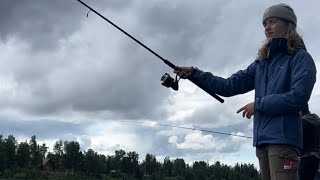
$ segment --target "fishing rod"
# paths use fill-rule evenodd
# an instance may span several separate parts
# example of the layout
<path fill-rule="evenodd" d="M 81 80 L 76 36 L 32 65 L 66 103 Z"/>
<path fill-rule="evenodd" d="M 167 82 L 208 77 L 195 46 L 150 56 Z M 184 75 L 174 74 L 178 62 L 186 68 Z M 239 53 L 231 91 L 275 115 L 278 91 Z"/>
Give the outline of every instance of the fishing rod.
<path fill-rule="evenodd" d="M 141 42 L 125 31 L 121 28 L 105 17 L 82 1 L 80 0 L 76 0 L 93 12 L 109 23 L 116 28 L 129 37 L 143 47 L 160 59 L 166 64 L 173 69 L 176 69 L 176 66 L 172 63 L 158 54 Z M 162 76 L 161 80 L 162 82 L 161 84 L 169 88 L 170 87 L 175 90 L 177 91 L 178 89 L 178 82 L 179 80 L 176 74 L 176 78 L 174 79 L 167 73 L 166 73 Z M 211 92 L 211 90 L 200 87 L 197 83 L 194 82 L 189 79 L 190 81 L 199 87 L 207 93 L 209 94 L 220 102 L 223 103 L 224 101 L 223 99 L 214 93 Z"/>
<path fill-rule="evenodd" d="M 254 137 L 249 136 L 233 134 L 229 133 L 220 132 L 216 131 L 208 130 L 197 128 L 193 128 L 181 126 L 177 126 L 173 125 L 163 124 L 155 122 L 156 123 L 152 122 L 148 122 L 136 121 L 130 121 L 122 120 L 121 122 L 135 123 L 140 124 L 145 124 L 161 126 L 175 128 L 177 128 L 189 130 L 200 131 L 209 133 L 214 134 L 226 135 L 231 136 L 244 138 L 251 139 Z"/>

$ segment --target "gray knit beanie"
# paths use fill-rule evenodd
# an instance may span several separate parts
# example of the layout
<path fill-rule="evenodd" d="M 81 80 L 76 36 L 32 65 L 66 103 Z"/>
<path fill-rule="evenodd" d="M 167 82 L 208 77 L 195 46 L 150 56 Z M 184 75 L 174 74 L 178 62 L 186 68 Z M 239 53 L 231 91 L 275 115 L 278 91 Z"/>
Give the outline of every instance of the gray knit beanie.
<path fill-rule="evenodd" d="M 270 18 L 277 18 L 291 22 L 296 26 L 297 24 L 297 18 L 295 14 L 293 9 L 288 5 L 283 3 L 282 3 L 275 5 L 271 6 L 265 10 L 264 14 L 263 15 L 263 21 L 262 21 L 264 24 L 265 20 L 266 20 Z"/>

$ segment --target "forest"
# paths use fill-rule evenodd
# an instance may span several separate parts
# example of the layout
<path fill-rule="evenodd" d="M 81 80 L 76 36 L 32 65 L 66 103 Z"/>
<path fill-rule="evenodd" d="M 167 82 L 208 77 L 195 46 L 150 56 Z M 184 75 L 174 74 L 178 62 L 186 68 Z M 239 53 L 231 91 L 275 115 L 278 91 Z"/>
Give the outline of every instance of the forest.
<path fill-rule="evenodd" d="M 34 134 L 31 139 L 23 142 L 18 142 L 12 134 L 5 138 L 0 134 L 0 179 L 93 179 L 156 179 L 164 179 L 173 180 L 177 179 L 194 180 L 259 180 L 259 173 L 253 164 L 237 163 L 233 166 L 227 165 L 217 161 L 212 165 L 204 161 L 196 161 L 191 164 L 186 163 L 183 158 L 178 158 L 172 159 L 168 156 L 161 160 L 157 159 L 156 156 L 148 153 L 141 160 L 138 153 L 134 151 L 126 152 L 121 149 L 115 151 L 113 155 L 108 155 L 100 154 L 92 149 L 87 150 L 82 152 L 79 143 L 75 141 L 67 141 L 57 140 L 53 147 L 53 151 L 49 152 L 46 143 L 38 144 Z"/>

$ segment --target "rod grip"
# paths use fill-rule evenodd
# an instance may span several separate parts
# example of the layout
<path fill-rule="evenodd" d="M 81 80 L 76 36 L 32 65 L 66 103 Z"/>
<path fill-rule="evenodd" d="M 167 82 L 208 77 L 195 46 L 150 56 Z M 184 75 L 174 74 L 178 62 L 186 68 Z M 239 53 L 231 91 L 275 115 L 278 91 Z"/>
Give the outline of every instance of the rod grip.
<path fill-rule="evenodd" d="M 189 79 L 190 81 L 204 91 L 209 94 L 217 100 L 222 103 L 224 102 L 224 99 L 223 99 L 214 93 L 210 92 L 210 91 L 205 89 L 201 87 L 197 84 Z M 165 59 L 162 59 L 164 62 L 166 64 L 170 67 L 174 69 L 177 67 L 172 63 L 169 61 Z"/>
<path fill-rule="evenodd" d="M 163 59 L 164 63 L 166 64 L 173 69 L 177 68 L 176 67 L 174 64 L 169 61 L 165 59 Z"/>
<path fill-rule="evenodd" d="M 189 79 L 188 80 L 197 86 L 204 91 L 209 94 L 217 100 L 222 103 L 224 103 L 224 99 L 223 99 L 214 93 L 209 91 L 210 90 L 207 90 L 203 88 L 196 83 L 192 81 Z"/>

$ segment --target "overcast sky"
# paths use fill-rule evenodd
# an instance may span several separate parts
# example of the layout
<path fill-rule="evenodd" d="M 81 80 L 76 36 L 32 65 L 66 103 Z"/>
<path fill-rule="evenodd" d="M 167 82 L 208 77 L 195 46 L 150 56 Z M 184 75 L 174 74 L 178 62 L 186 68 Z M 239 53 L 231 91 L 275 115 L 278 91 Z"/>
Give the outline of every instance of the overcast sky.
<path fill-rule="evenodd" d="M 239 114 L 235 113 L 239 108 L 253 100 L 254 92 L 225 99 L 225 103 L 220 103 L 188 81 L 181 80 L 179 92 L 168 89 L 160 84 L 160 78 L 165 73 L 170 73 L 173 77 L 172 70 L 156 57 L 110 25 L 92 12 L 86 17 L 88 10 L 75 0 L 22 0 L 24 1 L 1 0 L 0 13 L 0 134 L 5 135 L 12 134 L 21 142 L 36 134 L 39 143 L 46 142 L 52 152 L 52 144 L 58 140 L 75 140 L 79 142 L 83 151 L 91 148 L 103 154 L 113 155 L 115 150 L 137 151 L 142 161 L 146 153 L 151 153 L 162 161 L 165 156 L 184 158 L 189 163 L 202 160 L 212 163 L 218 161 L 232 165 L 237 162 L 257 164 L 255 150 L 252 146 L 252 139 L 241 138 L 182 129 L 127 122 L 152 122 L 243 135 L 252 137 L 252 120 L 245 119 Z M 263 28 L 261 20 L 262 14 L 267 7 L 280 1 L 265 1 L 247 0 L 243 1 L 207 0 L 198 1 L 188 0 L 137 0 L 133 1 L 117 0 L 86 0 L 88 4 L 159 54 L 176 65 L 195 66 L 201 69 L 226 78 L 238 70 L 246 68 L 255 58 L 258 50 L 264 40 Z M 320 17 L 318 13 L 319 0 L 311 0 L 307 3 L 300 1 L 281 1 L 289 3 L 296 12 L 298 19 L 298 31 L 303 36 L 309 52 L 313 57 L 319 70 L 320 63 L 320 37 Z M 319 83 L 316 83 L 309 106 L 313 112 L 320 113 L 320 107 L 316 105 L 320 98 Z"/>

